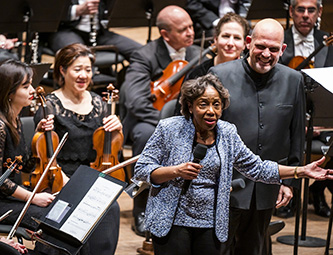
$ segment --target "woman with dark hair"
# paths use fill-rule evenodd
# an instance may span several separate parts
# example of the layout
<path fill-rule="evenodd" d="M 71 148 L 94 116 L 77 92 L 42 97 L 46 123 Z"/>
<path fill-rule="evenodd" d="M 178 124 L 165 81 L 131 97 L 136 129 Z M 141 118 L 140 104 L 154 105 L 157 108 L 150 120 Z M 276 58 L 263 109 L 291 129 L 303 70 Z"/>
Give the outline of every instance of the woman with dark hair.
<path fill-rule="evenodd" d="M 1 175 L 7 170 L 4 164 L 7 159 L 14 160 L 16 156 L 22 156 L 22 171 L 30 173 L 34 166 L 34 160 L 32 160 L 29 149 L 25 143 L 22 126 L 19 115 L 23 107 L 29 106 L 34 96 L 35 91 L 31 84 L 32 82 L 33 71 L 27 64 L 14 60 L 7 60 L 0 65 L 0 165 Z M 20 171 L 13 171 L 0 187 L 0 216 L 12 208 L 13 212 L 1 223 L 10 224 L 14 224 L 18 216 L 21 212 L 26 202 L 31 196 L 31 192 L 21 186 L 22 182 Z M 33 217 L 38 218 L 42 213 L 41 207 L 45 207 L 53 201 L 54 195 L 43 192 L 44 193 L 37 193 L 32 200 L 32 204 L 29 208 L 20 225 L 33 230 L 37 227 L 37 223 L 30 218 Z M 36 130 L 40 132 L 52 130 L 53 126 L 53 115 L 46 119 L 41 119 L 38 123 Z"/>
<path fill-rule="evenodd" d="M 283 166 L 271 161 L 263 161 L 246 147 L 240 138 L 234 125 L 220 119 L 223 110 L 229 106 L 229 94 L 217 77 L 210 73 L 195 80 L 189 80 L 183 84 L 182 89 L 181 103 L 183 116 L 172 117 L 160 121 L 154 133 L 147 143 L 136 165 L 134 180 L 139 181 L 144 181 L 151 184 L 150 193 L 146 209 L 145 229 L 151 232 L 155 255 L 178 254 L 187 255 L 198 254 L 220 254 L 221 243 L 227 241 L 228 231 L 229 201 L 232 176 L 234 168 L 251 179 L 269 184 L 280 184 L 280 179 L 306 177 L 322 180 L 327 178 L 332 179 L 333 170 L 322 169 L 318 165 L 324 162 L 324 158 L 303 167 L 293 167 Z M 192 153 L 197 144 L 205 145 L 207 149 L 206 153 L 200 163 L 194 163 Z M 186 192 L 182 192 L 185 180 L 190 180 L 191 184 Z"/>
<path fill-rule="evenodd" d="M 55 57 L 54 74 L 54 80 L 59 84 L 60 88 L 54 91 L 46 97 L 47 101 L 48 111 L 54 115 L 54 130 L 61 138 L 67 131 L 69 134 L 68 139 L 62 148 L 57 158 L 57 162 L 68 177 L 72 176 L 80 165 L 89 165 L 96 160 L 96 152 L 93 148 L 93 135 L 95 130 L 102 126 L 107 131 L 111 132 L 117 130 L 122 132 L 122 126 L 117 116 L 113 115 L 106 116 L 107 110 L 107 106 L 100 96 L 93 92 L 87 90 L 92 81 L 92 66 L 95 60 L 95 56 L 87 46 L 76 43 L 67 46 L 58 51 Z M 89 254 L 109 255 L 114 253 L 116 249 L 118 239 L 120 214 L 119 206 L 117 202 L 111 204 L 111 208 L 89 239 L 88 244 L 85 248 Z M 40 109 L 35 116 L 36 124 L 41 118 L 42 112 Z"/>

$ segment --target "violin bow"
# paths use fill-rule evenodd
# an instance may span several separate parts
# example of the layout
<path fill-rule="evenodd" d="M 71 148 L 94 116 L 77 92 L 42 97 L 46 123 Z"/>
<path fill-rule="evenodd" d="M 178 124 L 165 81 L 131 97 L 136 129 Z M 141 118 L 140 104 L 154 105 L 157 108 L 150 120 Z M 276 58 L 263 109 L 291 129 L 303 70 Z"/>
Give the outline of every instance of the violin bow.
<path fill-rule="evenodd" d="M 121 168 L 123 168 L 130 164 L 134 163 L 139 159 L 140 155 L 140 154 L 138 155 L 133 157 L 112 167 L 107 169 L 101 172 L 104 174 L 108 174 L 113 172 Z"/>
<path fill-rule="evenodd" d="M 41 183 L 47 174 L 49 169 L 51 166 L 53 162 L 62 148 L 68 137 L 68 132 L 66 132 L 58 145 L 56 149 L 44 171 L 38 182 L 35 187 L 25 205 L 16 221 L 7 237 L 7 239 L 12 239 L 15 234 L 18 227 L 21 222 L 31 203 Z"/>

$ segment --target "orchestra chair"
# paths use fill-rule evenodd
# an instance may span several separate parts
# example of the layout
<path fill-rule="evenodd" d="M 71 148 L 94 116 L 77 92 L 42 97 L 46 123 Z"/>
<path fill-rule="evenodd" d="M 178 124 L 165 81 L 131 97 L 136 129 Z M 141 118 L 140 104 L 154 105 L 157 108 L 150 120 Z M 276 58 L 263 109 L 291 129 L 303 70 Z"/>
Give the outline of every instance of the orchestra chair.
<path fill-rule="evenodd" d="M 176 107 L 177 99 L 173 99 L 169 101 L 163 106 L 163 107 L 160 112 L 160 119 L 163 119 L 174 116 L 174 114 Z"/>
<path fill-rule="evenodd" d="M 25 142 L 28 147 L 31 145 L 32 140 L 35 133 L 35 125 L 34 121 L 33 116 L 26 116 L 24 117 L 20 117 L 20 119 L 22 123 L 22 127 L 23 129 Z"/>

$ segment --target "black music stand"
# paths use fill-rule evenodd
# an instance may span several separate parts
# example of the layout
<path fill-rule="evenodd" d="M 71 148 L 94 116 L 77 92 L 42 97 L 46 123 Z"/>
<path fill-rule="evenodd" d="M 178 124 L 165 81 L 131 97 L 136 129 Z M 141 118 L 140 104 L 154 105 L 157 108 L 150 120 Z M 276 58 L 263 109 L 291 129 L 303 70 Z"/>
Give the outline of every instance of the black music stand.
<path fill-rule="evenodd" d="M 12 33 L 25 32 L 27 33 L 25 62 L 30 62 L 27 57 L 30 57 L 30 51 L 28 45 L 32 38 L 32 32 L 53 32 L 57 31 L 60 21 L 68 8 L 71 0 L 16 0 L 14 1 L 7 1 L 0 10 L 0 33 L 5 32 Z"/>
<path fill-rule="evenodd" d="M 306 74 L 305 75 L 305 81 L 307 101 L 308 125 L 306 153 L 306 164 L 311 163 L 311 153 L 313 133 L 313 126 L 320 126 L 329 127 L 333 126 L 333 113 L 331 110 L 333 106 L 333 94 Z M 301 236 L 298 236 L 299 228 L 300 204 L 300 195 L 297 199 L 297 204 L 295 220 L 295 232 L 293 236 L 281 236 L 276 239 L 283 244 L 294 245 L 294 254 L 298 254 L 298 246 L 309 247 L 325 247 L 326 241 L 320 238 L 306 236 L 307 211 L 309 187 L 309 179 L 305 177 L 304 182 L 303 209 L 302 210 L 302 221 Z M 333 71 L 331 68 L 326 70 Z M 319 67 L 318 69 L 314 71 L 319 71 Z M 300 189 L 298 193 L 300 193 L 301 187 Z M 322 70 L 326 68 L 321 68 Z"/>
<path fill-rule="evenodd" d="M 249 20 L 253 19 L 274 18 L 286 18 L 286 26 L 288 29 L 289 25 L 289 0 L 269 0 L 271 1 L 263 0 L 252 0 L 252 2 L 247 15 L 246 19 Z"/>
<path fill-rule="evenodd" d="M 38 63 L 36 64 L 30 64 L 31 68 L 33 69 L 34 73 L 33 77 L 32 82 L 33 87 L 36 88 L 40 83 L 43 77 L 47 71 L 48 71 L 52 64 L 50 63 Z"/>
<path fill-rule="evenodd" d="M 48 207 L 41 219 L 37 219 L 40 223 L 38 229 L 42 230 L 41 234 L 37 231 L 36 241 L 40 242 L 57 250 L 62 254 L 76 255 L 82 247 L 87 241 L 98 225 L 109 210 L 112 203 L 117 200 L 127 183 L 121 181 L 82 164 L 75 172 L 66 185 L 62 189 L 53 202 Z"/>
<path fill-rule="evenodd" d="M 141 27 L 148 26 L 148 37 L 147 42 L 151 42 L 151 29 L 153 24 L 155 24 L 157 15 L 160 10 L 169 5 L 176 5 L 184 8 L 186 4 L 186 0 L 129 0 L 115 0 L 114 4 L 110 6 L 109 14 L 110 12 L 108 27 Z"/>
<path fill-rule="evenodd" d="M 333 14 L 333 1 L 329 0 L 323 0 L 322 2 L 323 6 L 323 10 L 321 20 L 321 26 L 320 28 L 325 31 L 332 32 L 333 32 L 333 19 L 331 18 Z"/>

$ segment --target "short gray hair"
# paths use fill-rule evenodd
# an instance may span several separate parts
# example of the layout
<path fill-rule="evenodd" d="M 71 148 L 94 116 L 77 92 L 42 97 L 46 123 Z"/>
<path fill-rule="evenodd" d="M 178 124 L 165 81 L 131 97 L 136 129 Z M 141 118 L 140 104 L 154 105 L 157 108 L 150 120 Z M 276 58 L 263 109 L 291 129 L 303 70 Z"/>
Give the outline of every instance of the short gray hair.
<path fill-rule="evenodd" d="M 290 0 L 290 5 L 293 7 L 297 6 L 296 5 L 297 0 Z M 317 0 L 317 8 L 319 9 L 322 4 L 322 0 Z M 298 0 L 300 1 L 302 0 Z"/>

